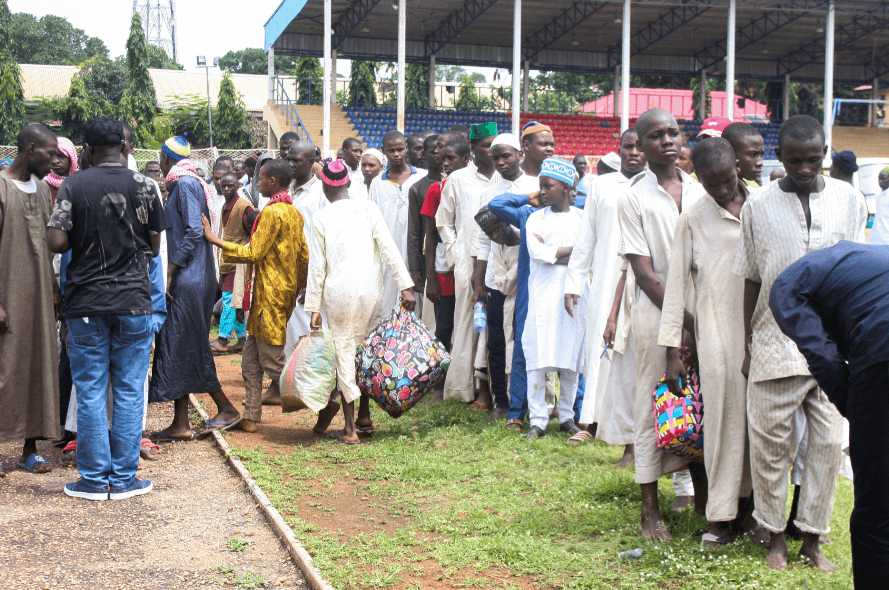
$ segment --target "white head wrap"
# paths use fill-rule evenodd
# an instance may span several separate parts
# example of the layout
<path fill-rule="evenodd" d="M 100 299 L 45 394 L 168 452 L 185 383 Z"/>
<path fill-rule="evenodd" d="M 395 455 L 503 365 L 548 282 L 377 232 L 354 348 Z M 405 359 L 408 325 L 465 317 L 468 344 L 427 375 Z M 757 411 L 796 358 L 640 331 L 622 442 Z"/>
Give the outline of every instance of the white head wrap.
<path fill-rule="evenodd" d="M 601 160 L 603 163 L 616 171 L 621 171 L 621 158 L 616 152 L 612 152 L 602 157 Z"/>
<path fill-rule="evenodd" d="M 515 149 L 521 152 L 522 148 L 519 140 L 517 136 L 513 134 L 509 133 L 504 133 L 496 136 L 491 145 L 491 148 L 498 145 L 506 145 Z"/>
<path fill-rule="evenodd" d="M 374 148 L 368 148 L 362 155 L 362 159 L 366 155 L 370 155 L 378 159 L 384 169 L 387 165 L 387 161 L 384 155 L 378 150 Z"/>

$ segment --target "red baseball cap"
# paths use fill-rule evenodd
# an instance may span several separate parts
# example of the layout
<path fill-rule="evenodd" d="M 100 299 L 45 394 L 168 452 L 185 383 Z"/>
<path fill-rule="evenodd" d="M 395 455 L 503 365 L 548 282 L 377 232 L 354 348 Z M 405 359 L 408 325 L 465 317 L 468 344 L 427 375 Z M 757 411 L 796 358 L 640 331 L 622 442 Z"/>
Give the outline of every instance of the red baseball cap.
<path fill-rule="evenodd" d="M 701 130 L 697 136 L 698 138 L 710 136 L 711 137 L 720 137 L 725 128 L 729 125 L 733 123 L 733 121 L 725 117 L 713 116 L 705 119 L 702 124 Z"/>

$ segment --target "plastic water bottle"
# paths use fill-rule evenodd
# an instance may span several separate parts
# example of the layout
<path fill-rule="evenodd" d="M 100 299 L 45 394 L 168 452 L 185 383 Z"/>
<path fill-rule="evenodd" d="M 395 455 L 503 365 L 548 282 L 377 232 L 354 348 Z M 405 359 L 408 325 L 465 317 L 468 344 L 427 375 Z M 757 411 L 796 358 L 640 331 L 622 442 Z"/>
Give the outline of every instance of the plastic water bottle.
<path fill-rule="evenodd" d="M 640 548 L 630 550 L 619 553 L 620 557 L 627 560 L 635 560 L 641 558 L 643 554 L 643 550 Z"/>
<path fill-rule="evenodd" d="M 485 330 L 487 322 L 485 304 L 481 301 L 475 302 L 474 311 L 474 326 L 476 331 L 480 333 Z"/>

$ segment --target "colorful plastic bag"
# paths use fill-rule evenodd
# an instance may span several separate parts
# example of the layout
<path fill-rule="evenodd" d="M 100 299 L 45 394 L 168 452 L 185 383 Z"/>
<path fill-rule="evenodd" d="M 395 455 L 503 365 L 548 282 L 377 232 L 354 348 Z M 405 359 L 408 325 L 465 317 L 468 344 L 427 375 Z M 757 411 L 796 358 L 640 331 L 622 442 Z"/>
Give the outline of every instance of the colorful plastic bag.
<path fill-rule="evenodd" d="M 704 408 L 697 371 L 691 367 L 686 367 L 687 377 L 684 383 L 680 382 L 684 396 L 678 397 L 670 392 L 665 382 L 665 377 L 661 378 L 657 387 L 653 393 L 653 404 L 658 447 L 673 454 L 698 462 L 703 462 L 703 422 Z"/>
<path fill-rule="evenodd" d="M 279 382 L 282 399 L 282 412 L 290 412 L 305 408 L 318 412 L 327 405 L 330 395 L 336 384 L 335 351 L 332 336 L 329 330 L 314 330 L 307 336 L 302 337 L 288 359 L 280 378 Z"/>
<path fill-rule="evenodd" d="M 414 313 L 401 308 L 384 320 L 365 340 L 356 355 L 357 382 L 362 392 L 368 394 L 387 413 L 396 418 L 418 403 L 422 397 L 444 379 L 450 362 L 450 357 L 445 347 L 422 323 Z"/>

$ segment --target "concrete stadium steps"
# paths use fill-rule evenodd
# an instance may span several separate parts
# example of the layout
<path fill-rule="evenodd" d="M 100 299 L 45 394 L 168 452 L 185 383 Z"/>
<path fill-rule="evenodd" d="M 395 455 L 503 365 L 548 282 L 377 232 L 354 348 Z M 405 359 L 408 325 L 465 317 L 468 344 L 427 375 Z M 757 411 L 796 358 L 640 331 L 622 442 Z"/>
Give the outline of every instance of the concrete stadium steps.
<path fill-rule="evenodd" d="M 837 151 L 852 150 L 857 158 L 872 157 L 878 157 L 885 158 L 889 153 L 889 130 L 883 128 L 861 127 L 836 126 L 832 127 L 832 148 Z"/>
<path fill-rule="evenodd" d="M 306 129 L 312 142 L 320 148 L 323 144 L 323 107 L 319 105 L 295 105 L 296 110 Z M 285 115 L 281 113 L 280 107 L 269 101 L 264 110 L 263 116 L 269 125 L 268 149 L 276 151 L 278 139 L 286 132 L 291 130 Z M 353 137 L 362 140 L 339 107 L 331 105 L 331 135 L 330 148 L 335 151 L 341 147 L 343 142 L 346 138 Z"/>

